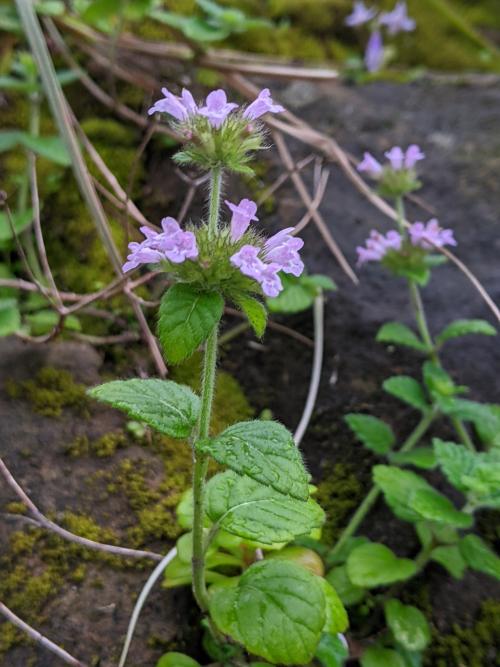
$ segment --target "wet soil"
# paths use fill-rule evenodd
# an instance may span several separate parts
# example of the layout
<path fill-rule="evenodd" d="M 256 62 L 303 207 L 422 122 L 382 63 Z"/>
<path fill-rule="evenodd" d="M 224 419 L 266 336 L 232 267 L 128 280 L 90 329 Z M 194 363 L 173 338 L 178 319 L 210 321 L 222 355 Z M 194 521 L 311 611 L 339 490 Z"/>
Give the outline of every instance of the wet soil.
<path fill-rule="evenodd" d="M 367 149 L 379 156 L 394 144 L 420 143 L 428 157 L 422 167 L 423 197 L 444 224 L 453 228 L 460 245 L 456 251 L 500 303 L 500 180 L 500 88 L 438 85 L 426 81 L 407 85 L 375 84 L 363 87 L 291 85 L 281 91 L 284 103 L 316 127 L 334 135 L 344 147 L 357 156 Z M 419 376 L 419 356 L 381 345 L 373 340 L 380 324 L 393 319 L 412 324 L 405 283 L 386 276 L 379 267 L 367 267 L 360 272 L 361 284 L 355 287 L 339 270 L 311 222 L 305 233 L 305 259 L 310 272 L 330 274 L 338 283 L 339 291 L 327 297 L 325 358 L 320 392 L 312 423 L 303 443 L 304 455 L 315 478 L 319 481 L 333 463 L 348 463 L 366 485 L 373 460 L 355 441 L 341 418 L 349 411 L 366 411 L 388 420 L 402 439 L 416 424 L 416 415 L 380 390 L 383 379 L 398 373 Z M 0 342 L 0 448 L 15 476 L 43 511 L 57 517 L 69 509 L 91 515 L 97 522 L 122 534 L 132 521 L 125 497 L 114 496 L 110 501 L 95 474 L 98 470 L 116 470 L 117 459 L 154 456 L 134 444 L 111 459 L 68 459 L 63 450 L 78 434 L 95 438 L 120 426 L 123 418 L 109 410 L 92 410 L 91 420 L 66 410 L 60 420 L 35 415 L 26 401 L 9 399 L 3 388 L 4 378 L 29 379 L 39 367 L 50 365 L 70 369 L 76 380 L 90 385 L 99 381 L 103 356 L 83 344 L 56 343 L 40 348 L 10 340 Z M 90 563 L 87 577 L 78 584 L 67 582 L 45 610 L 39 628 L 85 661 L 99 656 L 101 667 L 114 666 L 135 597 L 150 569 L 129 568 L 118 570 L 101 563 Z M 300 343 L 269 330 L 261 345 L 245 334 L 224 349 L 220 364 L 238 377 L 256 410 L 269 409 L 292 430 L 299 420 L 307 390 L 312 353 Z M 132 649 L 130 666 L 152 667 L 162 650 L 150 646 L 153 635 L 163 642 L 189 643 L 190 594 L 155 590 L 144 612 Z M 321 210 L 330 228 L 351 262 L 355 262 L 355 249 L 373 228 L 388 229 L 386 220 L 359 195 L 333 164 L 330 182 Z M 500 348 L 495 338 L 475 337 L 452 342 L 443 356 L 447 368 L 459 383 L 471 386 L 470 398 L 500 403 Z M 430 588 L 435 622 L 439 630 L 447 630 L 453 622 L 470 624 L 483 600 L 499 594 L 500 588 L 489 578 L 469 573 L 460 583 L 452 580 L 433 564 L 426 571 L 425 582 Z M 423 294 L 434 333 L 456 317 L 492 317 L 470 282 L 451 265 L 439 268 Z M 380 502 L 362 530 L 372 538 L 383 540 L 401 555 L 414 555 L 418 548 L 411 526 L 396 521 Z M 291 186 L 283 186 L 277 197 L 277 211 L 269 219 L 272 229 L 298 221 L 304 210 Z M 8 667 L 51 667 L 55 661 L 44 650 L 23 646 L 9 651 L 2 664 Z M 312 336 L 312 314 L 305 313 L 286 319 L 287 325 Z M 7 551 L 8 535 L 19 525 L 0 521 L 0 553 Z M 411 204 L 407 216 L 426 220 L 431 214 Z M 0 486 L 0 506 L 13 499 L 11 492 Z M 293 144 L 296 159 L 308 154 L 307 147 Z M 272 152 L 269 179 L 280 168 Z M 169 544 L 150 544 L 150 548 L 165 552 Z M 445 489 L 438 475 L 432 475 L 432 482 Z M 445 426 L 434 432 L 452 437 Z M 98 589 L 92 583 L 97 577 L 103 584 Z"/>

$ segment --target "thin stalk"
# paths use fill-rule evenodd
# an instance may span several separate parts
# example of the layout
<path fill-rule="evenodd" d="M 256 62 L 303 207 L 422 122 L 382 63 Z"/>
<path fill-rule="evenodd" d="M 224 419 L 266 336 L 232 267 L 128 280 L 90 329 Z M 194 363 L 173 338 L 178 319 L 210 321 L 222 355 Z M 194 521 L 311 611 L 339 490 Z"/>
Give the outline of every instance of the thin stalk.
<path fill-rule="evenodd" d="M 209 214 L 209 218 L 208 225 L 210 237 L 213 238 L 217 231 L 219 218 L 222 175 L 222 171 L 221 167 L 214 167 L 211 172 L 210 177 L 210 191 Z"/>
<path fill-rule="evenodd" d="M 193 451 L 194 464 L 193 477 L 193 555 L 192 562 L 193 584 L 193 593 L 200 608 L 205 612 L 208 607 L 208 597 L 205 580 L 204 537 L 203 526 L 205 495 L 205 483 L 208 464 L 208 457 L 196 451 L 194 446 Z M 218 336 L 217 326 L 215 327 L 207 340 L 204 358 L 204 365 L 202 379 L 200 414 L 196 439 L 208 437 L 209 433 L 215 382 L 216 371 Z"/>
<path fill-rule="evenodd" d="M 349 538 L 353 536 L 368 513 L 372 508 L 377 500 L 381 492 L 378 488 L 373 486 L 350 520 L 334 547 L 330 553 L 330 557 L 337 554 Z M 399 452 L 408 452 L 420 441 L 432 423 L 436 416 L 435 411 L 428 411 L 421 419 L 415 428 L 410 434 L 401 447 Z"/>

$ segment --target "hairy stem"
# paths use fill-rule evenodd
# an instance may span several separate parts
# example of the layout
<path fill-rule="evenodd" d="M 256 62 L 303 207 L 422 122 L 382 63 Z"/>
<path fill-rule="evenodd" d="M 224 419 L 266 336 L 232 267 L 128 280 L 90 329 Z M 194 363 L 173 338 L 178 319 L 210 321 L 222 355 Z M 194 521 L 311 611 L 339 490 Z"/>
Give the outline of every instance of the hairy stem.
<path fill-rule="evenodd" d="M 344 545 L 348 539 L 354 535 L 362 522 L 377 500 L 381 492 L 377 487 L 373 486 L 350 520 L 330 553 L 330 557 L 336 555 Z M 436 415 L 435 411 L 428 411 L 421 419 L 415 428 L 410 434 L 401 447 L 399 452 L 408 452 L 418 443 L 427 431 Z"/>
<path fill-rule="evenodd" d="M 204 561 L 204 539 L 203 528 L 205 489 L 205 482 L 208 465 L 208 457 L 199 453 L 194 447 L 193 498 L 194 506 L 193 529 L 193 556 L 192 561 L 193 583 L 193 591 L 198 604 L 202 610 L 206 611 L 208 598 L 206 589 Z M 213 397 L 215 384 L 217 353 L 217 342 L 218 334 L 216 326 L 207 340 L 204 359 L 204 365 L 202 379 L 202 388 L 201 405 L 198 429 L 198 438 L 206 438 L 209 434 Z"/>
<path fill-rule="evenodd" d="M 222 177 L 222 171 L 221 167 L 214 167 L 211 172 L 210 177 L 210 190 L 209 213 L 209 217 L 208 224 L 210 237 L 213 238 L 217 231 L 219 219 L 221 189 Z"/>

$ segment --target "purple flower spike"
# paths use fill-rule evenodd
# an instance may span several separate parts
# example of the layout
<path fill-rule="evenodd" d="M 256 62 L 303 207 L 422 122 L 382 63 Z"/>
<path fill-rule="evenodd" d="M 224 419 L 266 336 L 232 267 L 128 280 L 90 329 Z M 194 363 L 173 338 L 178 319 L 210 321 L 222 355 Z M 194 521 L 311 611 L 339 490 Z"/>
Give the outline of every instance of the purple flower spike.
<path fill-rule="evenodd" d="M 425 159 L 425 154 L 423 153 L 418 145 L 410 145 L 407 150 L 405 156 L 404 165 L 406 169 L 410 169 L 414 168 L 417 162 L 421 160 Z"/>
<path fill-rule="evenodd" d="M 366 7 L 362 1 L 355 1 L 354 4 L 352 13 L 345 19 L 345 24 L 350 27 L 354 27 L 362 25 L 368 22 L 374 18 L 378 10 Z"/>
<path fill-rule="evenodd" d="M 377 72 L 382 67 L 384 58 L 384 51 L 381 31 L 376 30 L 372 32 L 366 47 L 364 59 L 365 65 L 367 70 L 372 73 Z"/>
<path fill-rule="evenodd" d="M 358 266 L 370 261 L 381 261 L 385 255 L 390 250 L 398 250 L 401 248 L 402 238 L 399 232 L 392 230 L 388 232 L 386 236 L 372 229 L 369 237 L 365 243 L 366 247 L 358 246 L 356 249 L 358 256 Z"/>
<path fill-rule="evenodd" d="M 279 266 L 279 270 L 296 276 L 300 276 L 304 269 L 304 265 L 299 255 L 299 250 L 303 247 L 304 243 L 302 239 L 291 236 L 290 232 L 294 229 L 288 228 L 279 232 L 270 238 L 264 246 L 265 258 L 268 261 Z"/>
<path fill-rule="evenodd" d="M 386 27 L 390 35 L 395 35 L 400 32 L 409 32 L 414 30 L 416 25 L 415 20 L 409 17 L 407 13 L 407 6 L 405 0 L 398 2 L 392 11 L 382 13 L 379 20 L 380 24 Z"/>
<path fill-rule="evenodd" d="M 207 117 L 211 125 L 216 129 L 220 128 L 220 127 L 231 111 L 238 107 L 238 105 L 234 103 L 228 103 L 226 94 L 224 90 L 220 89 L 211 92 L 206 99 L 206 106 L 199 109 L 199 114 Z"/>
<path fill-rule="evenodd" d="M 258 280 L 262 268 L 263 262 L 258 257 L 261 248 L 256 246 L 246 244 L 238 252 L 233 255 L 230 259 L 231 264 L 236 267 L 245 275 Z"/>
<path fill-rule="evenodd" d="M 389 161 L 392 169 L 398 171 L 402 169 L 405 165 L 405 154 L 399 146 L 395 146 L 389 151 L 384 154 Z"/>
<path fill-rule="evenodd" d="M 258 219 L 255 215 L 257 208 L 257 204 L 253 201 L 245 198 L 241 200 L 238 205 L 232 203 L 226 200 L 225 203 L 232 212 L 231 227 L 231 241 L 234 243 L 241 239 L 241 238 L 248 228 L 251 221 L 258 221 Z"/>
<path fill-rule="evenodd" d="M 260 92 L 258 96 L 246 109 L 243 114 L 243 117 L 251 120 L 255 120 L 267 113 L 280 113 L 286 110 L 280 105 L 273 102 L 269 89 L 265 88 Z"/>
<path fill-rule="evenodd" d="M 379 176 L 382 173 L 383 169 L 382 165 L 368 152 L 364 152 L 363 160 L 357 166 L 358 171 L 368 173 L 370 176 L 375 177 Z"/>
<path fill-rule="evenodd" d="M 454 246 L 458 245 L 451 229 L 445 229 L 441 228 L 437 219 L 431 219 L 425 224 L 421 222 L 416 222 L 411 225 L 409 229 L 409 233 L 412 244 L 427 250 L 431 250 L 435 247 L 442 247 L 446 245 Z"/>
<path fill-rule="evenodd" d="M 162 88 L 163 98 L 155 102 L 155 104 L 148 110 L 148 114 L 151 115 L 158 112 L 163 113 L 168 113 L 180 122 L 187 120 L 188 116 L 197 113 L 197 107 L 190 92 L 183 88 L 182 97 L 178 97 L 170 92 L 167 88 Z"/>

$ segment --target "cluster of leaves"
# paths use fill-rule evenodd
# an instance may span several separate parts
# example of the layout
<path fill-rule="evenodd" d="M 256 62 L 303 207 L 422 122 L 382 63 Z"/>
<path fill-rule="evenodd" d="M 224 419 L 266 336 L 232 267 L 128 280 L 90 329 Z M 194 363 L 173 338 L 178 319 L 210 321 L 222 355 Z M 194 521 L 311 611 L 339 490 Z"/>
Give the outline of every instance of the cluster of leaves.
<path fill-rule="evenodd" d="M 372 605 L 380 600 L 384 607 L 387 630 L 364 654 L 361 661 L 362 667 L 410 667 L 421 664 L 420 655 L 430 641 L 430 629 L 424 616 L 417 608 L 403 604 L 398 600 L 379 595 L 374 589 L 405 581 L 419 574 L 429 561 L 439 563 L 454 579 L 461 579 L 468 567 L 500 579 L 500 559 L 482 539 L 471 531 L 474 526 L 474 512 L 481 508 L 500 508 L 500 406 L 477 403 L 460 397 L 468 388 L 456 385 L 440 363 L 435 351 L 449 340 L 467 334 L 495 335 L 495 329 L 483 320 L 459 320 L 446 327 L 436 338 L 436 345 L 431 349 L 408 326 L 395 322 L 386 324 L 378 331 L 377 340 L 411 348 L 431 357 L 422 364 L 422 382 L 408 376 L 393 376 L 383 383 L 383 390 L 420 412 L 423 431 L 438 417 L 463 420 L 474 427 L 483 451 L 433 437 L 430 444 L 418 446 L 419 438 L 411 438 L 399 451 L 395 449 L 396 437 L 390 425 L 372 415 L 353 413 L 346 415 L 346 422 L 363 445 L 377 455 L 386 458 L 386 463 L 374 465 L 372 480 L 397 518 L 413 524 L 421 545 L 421 551 L 415 559 L 401 558 L 385 545 L 371 542 L 363 536 L 349 538 L 340 549 L 332 551 L 326 562 L 332 567 L 327 576 L 346 606 L 365 604 Z M 409 467 L 423 471 L 438 468 L 446 479 L 464 498 L 463 508 L 457 508 L 449 498 L 438 491 L 419 473 Z"/>
<path fill-rule="evenodd" d="M 307 549 L 287 549 L 286 544 L 301 536 L 317 535 L 324 520 L 324 512 L 311 496 L 310 478 L 290 432 L 278 422 L 258 420 L 235 423 L 215 437 L 200 438 L 193 434 L 200 412 L 200 398 L 188 388 L 170 381 L 134 379 L 107 383 L 91 390 L 92 396 L 125 412 L 132 418 L 174 438 L 194 440 L 192 444 L 198 454 L 212 459 L 226 470 L 213 476 L 206 486 L 204 511 L 206 580 L 209 585 L 209 614 L 219 633 L 231 639 L 240 654 L 242 646 L 250 654 L 260 656 L 272 664 L 302 664 L 310 661 L 323 642 L 336 644 L 338 634 L 347 628 L 346 612 L 332 585 L 322 577 L 323 565 L 316 555 Z M 190 356 L 218 325 L 223 311 L 224 299 L 218 292 L 202 292 L 194 285 L 176 284 L 167 291 L 160 307 L 159 332 L 169 361 L 176 363 Z M 187 531 L 177 542 L 177 554 L 165 571 L 166 587 L 190 584 L 193 549 L 193 495 L 189 490 L 178 506 L 179 523 Z M 207 651 L 213 655 L 226 651 L 230 660 L 232 647 L 222 647 L 211 638 Z M 254 327 L 258 318 L 247 303 L 242 305 Z M 263 332 L 265 320 L 258 320 L 257 330 Z M 261 550 L 267 555 L 262 561 L 256 558 Z M 163 664 L 171 664 L 172 656 L 166 656 Z"/>

